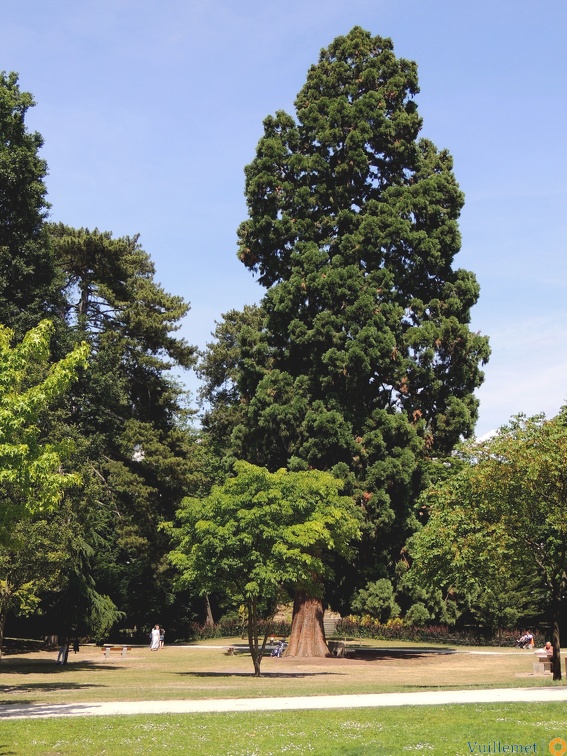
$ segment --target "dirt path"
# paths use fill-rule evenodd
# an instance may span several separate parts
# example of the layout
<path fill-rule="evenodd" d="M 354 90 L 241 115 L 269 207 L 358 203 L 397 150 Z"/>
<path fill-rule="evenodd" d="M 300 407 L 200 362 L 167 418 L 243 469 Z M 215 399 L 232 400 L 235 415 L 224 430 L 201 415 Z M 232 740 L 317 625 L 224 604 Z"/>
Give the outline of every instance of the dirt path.
<path fill-rule="evenodd" d="M 146 701 L 61 704 L 13 704 L 0 706 L 0 719 L 9 719 L 146 714 L 158 714 L 284 710 L 377 707 L 478 703 L 535 702 L 554 702 L 567 701 L 567 688 L 548 687 L 539 688 L 467 690 L 350 695 L 263 698 Z"/>

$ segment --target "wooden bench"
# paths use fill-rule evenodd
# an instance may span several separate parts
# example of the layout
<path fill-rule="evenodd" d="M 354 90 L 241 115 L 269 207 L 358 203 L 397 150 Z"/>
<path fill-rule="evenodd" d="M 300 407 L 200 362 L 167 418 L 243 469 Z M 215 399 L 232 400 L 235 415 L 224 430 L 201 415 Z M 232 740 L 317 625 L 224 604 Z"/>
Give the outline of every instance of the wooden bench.
<path fill-rule="evenodd" d="M 105 655 L 105 658 L 109 658 L 111 652 L 121 652 L 121 656 L 124 658 L 127 654 L 127 651 L 131 651 L 132 647 L 124 645 L 120 646 L 104 645 L 102 649 Z"/>

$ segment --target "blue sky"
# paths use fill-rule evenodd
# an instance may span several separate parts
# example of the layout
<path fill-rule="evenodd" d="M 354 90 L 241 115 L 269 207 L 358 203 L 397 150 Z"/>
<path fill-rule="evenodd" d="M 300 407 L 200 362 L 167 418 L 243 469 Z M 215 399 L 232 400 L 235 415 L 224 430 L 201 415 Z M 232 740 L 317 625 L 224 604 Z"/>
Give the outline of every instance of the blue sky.
<path fill-rule="evenodd" d="M 28 125 L 44 135 L 52 219 L 72 225 L 112 231 L 115 236 L 140 234 L 140 241 L 155 262 L 158 281 L 168 290 L 192 302 L 182 333 L 189 341 L 203 348 L 222 313 L 258 300 L 263 291 L 236 258 L 236 227 L 245 217 L 243 168 L 253 157 L 264 117 L 281 108 L 293 114 L 293 102 L 321 48 L 357 24 L 377 35 L 392 37 L 397 55 L 418 61 L 421 92 L 417 100 L 424 123 L 423 134 L 454 155 L 456 176 L 467 198 L 461 221 L 463 244 L 455 265 L 473 270 L 481 283 L 481 297 L 473 312 L 472 328 L 490 336 L 493 353 L 480 394 L 479 437 L 518 412 L 555 414 L 567 399 L 567 258 L 564 252 L 567 221 L 567 96 L 567 4 L 562 0 L 348 0 L 289 0 L 285 3 L 219 0 L 20 0 L 3 9 L 0 31 L 0 69 L 18 71 L 22 89 L 33 92 L 38 105 L 29 114 Z M 187 375 L 187 385 L 195 391 L 197 379 Z"/>

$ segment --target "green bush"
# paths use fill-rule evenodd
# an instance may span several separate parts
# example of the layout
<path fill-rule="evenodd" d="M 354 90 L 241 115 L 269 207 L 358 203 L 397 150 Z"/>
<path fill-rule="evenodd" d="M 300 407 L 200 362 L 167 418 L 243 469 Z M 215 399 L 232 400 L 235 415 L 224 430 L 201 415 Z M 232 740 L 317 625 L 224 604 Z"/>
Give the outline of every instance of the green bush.
<path fill-rule="evenodd" d="M 195 623 L 189 624 L 189 631 L 188 640 L 204 640 L 212 638 L 216 638 L 235 637 L 240 636 L 243 640 L 247 640 L 247 629 L 240 618 L 232 616 L 222 619 L 212 627 Z M 291 626 L 289 623 L 281 622 L 270 622 L 260 621 L 259 625 L 260 633 L 263 634 L 268 626 L 268 633 L 277 636 L 286 637 L 290 634 Z"/>
<path fill-rule="evenodd" d="M 415 626 L 397 617 L 383 624 L 369 615 L 358 616 L 352 615 L 341 619 L 336 627 L 335 635 L 371 639 L 438 643 L 456 645 L 472 645 L 513 646 L 522 633 L 518 631 L 503 630 L 499 635 L 494 635 L 491 631 L 480 628 L 470 628 L 462 630 L 451 629 L 444 625 Z M 540 631 L 533 631 L 536 648 L 545 644 L 545 637 Z"/>

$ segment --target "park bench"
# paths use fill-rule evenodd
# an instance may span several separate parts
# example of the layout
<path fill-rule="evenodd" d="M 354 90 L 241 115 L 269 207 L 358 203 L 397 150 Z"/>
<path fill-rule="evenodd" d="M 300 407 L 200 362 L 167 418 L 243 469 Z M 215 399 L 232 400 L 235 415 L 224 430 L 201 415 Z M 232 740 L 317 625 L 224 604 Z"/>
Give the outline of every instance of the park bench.
<path fill-rule="evenodd" d="M 105 644 L 102 649 L 105 655 L 105 658 L 109 658 L 111 652 L 121 652 L 121 656 L 124 658 L 127 654 L 127 651 L 131 651 L 131 647 L 126 645 L 118 646 L 107 645 Z"/>

